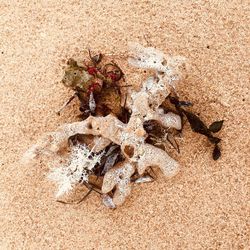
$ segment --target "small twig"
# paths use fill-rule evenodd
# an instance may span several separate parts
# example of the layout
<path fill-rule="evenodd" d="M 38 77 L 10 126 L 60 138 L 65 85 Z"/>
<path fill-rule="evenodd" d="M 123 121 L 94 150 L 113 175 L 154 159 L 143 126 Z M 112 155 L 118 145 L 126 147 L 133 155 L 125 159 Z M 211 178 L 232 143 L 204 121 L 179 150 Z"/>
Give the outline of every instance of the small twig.
<path fill-rule="evenodd" d="M 77 95 L 75 92 L 74 95 L 69 98 L 68 101 L 63 104 L 63 106 L 59 109 L 60 110 L 56 112 L 58 116 L 59 114 L 59 117 L 61 113 L 64 108 L 70 104 L 73 99 L 77 97 Z"/>
<path fill-rule="evenodd" d="M 83 181 L 83 185 L 84 185 L 89 189 L 91 189 L 97 193 L 101 195 L 102 195 L 102 193 L 100 189 L 98 189 L 100 188 L 95 185 L 91 183 L 91 184 L 84 182 Z"/>
<path fill-rule="evenodd" d="M 90 189 L 83 197 L 82 199 L 81 197 L 81 199 L 77 201 L 67 202 L 60 200 L 55 200 L 58 202 L 64 204 L 78 204 L 82 202 L 82 201 L 86 199 L 93 190 L 94 189 Z"/>
<path fill-rule="evenodd" d="M 174 144 L 171 140 L 169 134 L 167 136 L 167 141 L 171 144 L 173 148 L 177 150 L 178 153 L 180 153 L 179 145 L 178 144 L 173 136 L 172 137 L 172 138 L 174 142 Z"/>
<path fill-rule="evenodd" d="M 84 195 L 83 198 L 76 202 L 75 204 L 79 204 L 87 198 L 93 190 L 94 189 L 90 189 L 87 193 L 87 194 Z"/>

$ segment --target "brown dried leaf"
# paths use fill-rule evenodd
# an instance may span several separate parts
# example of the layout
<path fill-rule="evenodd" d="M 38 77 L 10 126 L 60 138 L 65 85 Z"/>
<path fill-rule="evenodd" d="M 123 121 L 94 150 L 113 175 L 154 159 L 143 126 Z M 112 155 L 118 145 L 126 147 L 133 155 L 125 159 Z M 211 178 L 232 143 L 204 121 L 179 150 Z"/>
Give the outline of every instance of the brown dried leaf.
<path fill-rule="evenodd" d="M 121 100 L 121 96 L 119 92 L 115 87 L 111 86 L 109 87 L 104 87 L 99 95 L 97 96 L 96 101 L 97 106 L 96 109 L 100 111 L 99 112 L 105 111 L 108 113 L 112 113 L 117 116 L 118 116 L 122 113 Z M 106 115 L 108 114 L 103 114 Z"/>
<path fill-rule="evenodd" d="M 216 121 L 212 123 L 209 127 L 209 130 L 214 133 L 219 132 L 221 129 L 223 125 L 224 120 L 220 120 L 222 121 Z"/>
<path fill-rule="evenodd" d="M 116 207 L 114 203 L 112 198 L 107 194 L 103 194 L 102 197 L 103 204 L 107 207 L 111 209 L 115 209 Z"/>
<path fill-rule="evenodd" d="M 213 158 L 214 160 L 218 160 L 220 158 L 221 154 L 220 148 L 219 148 L 218 144 L 216 144 L 213 151 Z"/>

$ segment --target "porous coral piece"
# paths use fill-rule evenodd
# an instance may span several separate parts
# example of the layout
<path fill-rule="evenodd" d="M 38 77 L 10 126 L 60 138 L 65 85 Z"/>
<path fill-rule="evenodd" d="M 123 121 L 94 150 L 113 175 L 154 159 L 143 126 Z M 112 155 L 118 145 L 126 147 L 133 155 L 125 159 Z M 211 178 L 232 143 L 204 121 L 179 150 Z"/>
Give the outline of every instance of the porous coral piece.
<path fill-rule="evenodd" d="M 164 113 L 163 109 L 159 108 L 158 108 L 162 102 L 157 102 L 157 99 L 154 100 L 154 104 L 149 102 L 149 99 L 150 91 L 142 91 L 133 95 L 132 96 L 132 113 L 131 118 L 129 124 L 129 126 L 134 122 L 133 117 L 137 117 L 136 118 L 140 117 L 142 121 L 150 120 L 152 119 L 157 120 L 162 123 L 163 126 L 167 127 L 171 127 L 176 129 L 179 130 L 181 129 L 181 117 L 171 112 L 164 114 Z M 167 96 L 168 96 L 168 92 L 167 91 L 162 91 L 162 95 L 164 96 L 164 101 Z"/>
<path fill-rule="evenodd" d="M 114 193 L 113 200 L 113 201 L 116 206 L 120 205 L 124 202 L 126 197 L 130 194 L 131 190 L 131 185 L 130 178 L 133 174 L 135 170 L 133 165 L 128 162 L 122 162 L 117 164 L 105 174 L 103 182 L 102 191 L 104 193 L 108 193 L 111 191 L 115 188 L 116 188 Z"/>
<path fill-rule="evenodd" d="M 165 62 L 164 53 L 152 47 L 148 47 L 146 48 L 141 45 L 141 44 L 133 42 L 129 42 L 128 46 L 129 46 L 130 57 L 128 60 L 129 63 L 135 67 L 139 68 L 143 68 L 154 69 L 158 71 L 163 71 L 165 70 L 164 63 Z"/>
<path fill-rule="evenodd" d="M 170 86 L 174 87 L 176 83 L 182 79 L 186 76 L 186 58 L 179 56 L 167 56 L 162 52 L 152 47 L 144 47 L 138 43 L 130 42 L 129 45 L 130 53 L 130 57 L 127 61 L 133 66 L 139 68 L 148 69 L 152 69 L 156 71 L 156 75 L 160 80 L 167 81 Z"/>
<path fill-rule="evenodd" d="M 164 112 L 164 110 L 159 108 L 156 113 L 149 113 L 147 116 L 147 120 L 158 120 L 164 127 L 173 128 L 179 130 L 183 127 L 182 126 L 181 117 L 178 115 L 172 112 L 168 112 L 166 115 Z"/>
<path fill-rule="evenodd" d="M 90 116 L 85 120 L 80 122 L 76 122 L 62 125 L 55 131 L 47 134 L 40 139 L 37 144 L 34 145 L 25 153 L 24 158 L 30 160 L 42 154 L 54 154 L 60 151 L 64 147 L 68 144 L 68 139 L 72 136 L 76 134 L 88 134 L 98 136 L 102 136 L 96 139 L 96 147 L 95 151 L 97 152 L 103 149 L 112 141 L 119 144 L 120 140 L 119 132 L 123 125 L 117 118 L 112 115 L 109 115 L 105 117 L 94 117 Z"/>
<path fill-rule="evenodd" d="M 171 177 L 177 174 L 179 170 L 179 165 L 177 161 L 176 161 L 167 154 L 164 150 L 157 148 L 150 144 L 142 144 L 141 147 L 141 152 L 140 156 L 138 160 L 137 167 L 138 172 L 140 175 L 143 174 L 148 167 L 153 166 L 151 167 L 157 166 L 159 167 L 166 177 Z"/>

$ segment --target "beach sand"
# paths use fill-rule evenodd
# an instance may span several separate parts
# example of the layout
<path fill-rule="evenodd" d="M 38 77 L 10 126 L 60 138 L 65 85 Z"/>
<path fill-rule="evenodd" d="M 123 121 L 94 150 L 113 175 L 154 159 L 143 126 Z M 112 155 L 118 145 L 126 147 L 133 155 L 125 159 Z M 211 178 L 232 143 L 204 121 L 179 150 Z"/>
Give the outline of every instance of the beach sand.
<path fill-rule="evenodd" d="M 249 249 L 249 225 L 246 218 L 249 214 L 247 172 L 249 175 L 249 50 L 249 7 L 246 1 L 208 1 L 130 0 L 118 1 L 111 0 L 55 1 L 20 1 L 0 0 L 0 7 L 0 140 L 0 249 L 180 249 Z M 215 162 L 211 156 L 212 148 L 205 138 L 192 132 L 186 123 L 180 146 L 181 154 L 176 156 L 182 167 L 180 173 L 172 179 L 165 179 L 158 170 L 156 182 L 135 186 L 131 195 L 123 206 L 113 211 L 105 208 L 96 194 L 92 194 L 86 201 L 78 205 L 67 205 L 56 202 L 54 196 L 56 187 L 45 178 L 49 167 L 41 162 L 33 166 L 21 165 L 19 161 L 23 154 L 43 133 L 54 130 L 62 123 L 75 121 L 78 105 L 76 101 L 59 117 L 56 112 L 72 93 L 69 89 L 64 88 L 60 82 L 63 72 L 62 66 L 69 57 L 84 56 L 87 47 L 97 51 L 121 55 L 127 51 L 127 41 L 136 41 L 146 45 L 147 41 L 166 53 L 185 56 L 189 60 L 188 78 L 178 87 L 181 98 L 195 103 L 193 110 L 208 124 L 216 120 L 225 119 L 223 130 L 217 135 L 222 138 L 222 158 Z M 137 85 L 143 79 L 137 71 L 132 78 L 127 77 L 127 81 Z M 119 63 L 126 73 L 128 69 L 124 59 L 119 58 Z"/>

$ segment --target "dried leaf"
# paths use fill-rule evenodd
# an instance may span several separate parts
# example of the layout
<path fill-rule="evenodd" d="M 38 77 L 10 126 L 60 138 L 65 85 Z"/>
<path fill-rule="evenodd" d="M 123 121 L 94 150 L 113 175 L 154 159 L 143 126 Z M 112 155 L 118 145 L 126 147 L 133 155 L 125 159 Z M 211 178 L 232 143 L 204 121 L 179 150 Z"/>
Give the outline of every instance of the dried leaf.
<path fill-rule="evenodd" d="M 89 108 L 92 114 L 93 112 L 94 114 L 96 107 L 96 103 L 94 97 L 93 92 L 91 92 L 89 98 Z"/>
<path fill-rule="evenodd" d="M 116 151 L 116 153 L 118 149 L 119 151 L 120 147 L 118 144 L 116 144 L 112 143 L 109 148 L 106 154 L 106 156 L 110 156 L 112 154 Z"/>
<path fill-rule="evenodd" d="M 103 194 L 102 197 L 103 204 L 107 207 L 111 209 L 115 209 L 116 207 L 114 203 L 112 198 L 107 194 Z"/>
<path fill-rule="evenodd" d="M 92 143 L 94 136 L 92 135 L 78 134 L 76 134 L 68 138 L 68 141 L 69 145 L 73 145 L 74 146 L 78 144 L 82 144 L 89 145 Z"/>
<path fill-rule="evenodd" d="M 167 139 L 168 141 L 179 154 L 180 152 L 179 145 L 177 143 L 173 134 L 169 133 L 167 135 Z"/>
<path fill-rule="evenodd" d="M 166 133 L 166 129 L 156 120 L 148 120 L 144 122 L 143 125 L 144 128 L 147 133 L 154 136 L 159 138 L 163 137 Z"/>
<path fill-rule="evenodd" d="M 175 139 L 176 134 L 176 130 L 174 129 L 168 129 L 161 125 L 158 121 L 154 120 L 149 120 L 144 122 L 143 126 L 145 130 L 149 135 L 146 140 L 146 142 L 151 144 L 164 150 L 166 150 L 166 146 L 168 142 L 169 143 L 173 146 L 173 148 L 177 150 L 178 154 L 180 152 L 179 147 Z"/>
<path fill-rule="evenodd" d="M 143 183 L 153 182 L 154 180 L 154 178 L 149 175 L 145 175 L 145 176 L 140 177 L 137 179 L 135 181 L 136 184 Z"/>
<path fill-rule="evenodd" d="M 209 136 L 208 138 L 210 142 L 214 144 L 218 144 L 221 140 L 220 138 L 212 136 Z"/>
<path fill-rule="evenodd" d="M 194 105 L 190 102 L 188 101 L 179 101 L 179 106 L 182 106 L 189 107 Z"/>
<path fill-rule="evenodd" d="M 110 113 L 112 113 L 118 116 L 122 113 L 121 100 L 121 96 L 119 92 L 115 87 L 111 86 L 105 86 L 102 90 L 100 94 L 96 98 L 97 109 L 101 112 L 105 111 L 108 113 L 102 115 L 107 115 Z"/>
<path fill-rule="evenodd" d="M 194 105 L 190 102 L 188 101 L 179 101 L 178 98 L 174 97 L 168 97 L 170 98 L 170 102 L 176 106 L 179 107 L 183 106 L 185 107 L 189 107 Z"/>
<path fill-rule="evenodd" d="M 218 144 L 216 144 L 213 151 L 213 158 L 214 160 L 218 160 L 220 158 L 221 154 L 220 148 L 219 148 Z"/>
<path fill-rule="evenodd" d="M 221 154 L 218 144 L 221 140 L 221 139 L 212 135 L 211 130 L 213 133 L 213 131 L 217 132 L 221 129 L 223 122 L 223 121 L 216 122 L 210 125 L 210 126 L 209 130 L 206 125 L 201 121 L 199 117 L 190 112 L 183 110 L 185 109 L 180 109 L 186 116 L 188 120 L 193 131 L 204 135 L 207 136 L 207 137 L 211 143 L 215 144 L 215 147 L 213 151 L 213 159 L 216 160 L 220 158 Z M 212 126 L 212 130 L 211 128 Z"/>
<path fill-rule="evenodd" d="M 118 115 L 118 119 L 124 123 L 127 124 L 131 116 L 131 112 L 123 106 L 121 110 L 121 113 L 119 117 Z"/>
<path fill-rule="evenodd" d="M 119 161 L 123 160 L 123 156 L 122 155 L 120 146 L 116 144 L 110 144 L 110 145 L 106 147 L 105 151 L 107 152 L 105 153 L 104 153 L 101 160 L 101 164 L 94 169 L 94 174 L 97 176 L 102 176 Z"/>
<path fill-rule="evenodd" d="M 119 81 L 123 76 L 124 75 L 122 71 L 118 65 L 116 63 L 112 62 L 113 63 L 109 63 L 105 65 L 104 64 L 103 71 L 104 75 L 109 78 L 113 82 Z"/>
<path fill-rule="evenodd" d="M 103 175 L 110 169 L 114 166 L 118 158 L 119 154 L 120 153 L 117 153 L 113 154 L 109 156 L 108 156 L 103 169 L 101 173 Z"/>
<path fill-rule="evenodd" d="M 207 128 L 207 127 L 199 117 L 192 113 L 184 110 L 185 109 L 181 109 L 186 116 L 188 120 L 189 124 L 190 122 L 191 129 L 195 132 L 208 136 L 210 135 L 210 131 Z"/>
<path fill-rule="evenodd" d="M 212 123 L 209 127 L 209 130 L 214 133 L 219 132 L 221 129 L 223 125 L 224 120 L 220 120 L 222 121 L 216 121 Z"/>

